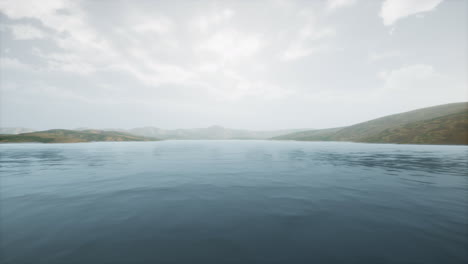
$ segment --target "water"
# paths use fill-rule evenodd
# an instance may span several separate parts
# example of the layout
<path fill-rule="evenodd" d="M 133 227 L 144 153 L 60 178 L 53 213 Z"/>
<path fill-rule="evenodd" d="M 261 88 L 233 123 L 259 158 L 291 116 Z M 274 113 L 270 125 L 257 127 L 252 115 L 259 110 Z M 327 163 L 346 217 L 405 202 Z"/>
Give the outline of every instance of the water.
<path fill-rule="evenodd" d="M 468 203 L 467 146 L 382 145 L 373 144 L 255 141 L 166 141 L 156 142 L 53 144 L 1 144 L 1 230 L 1 263 L 425 263 L 468 263 Z"/>

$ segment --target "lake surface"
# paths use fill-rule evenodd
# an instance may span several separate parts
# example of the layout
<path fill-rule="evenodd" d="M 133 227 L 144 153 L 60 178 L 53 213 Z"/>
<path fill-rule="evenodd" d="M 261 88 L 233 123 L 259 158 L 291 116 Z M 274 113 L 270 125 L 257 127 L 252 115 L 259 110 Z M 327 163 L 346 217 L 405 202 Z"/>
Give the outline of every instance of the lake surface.
<path fill-rule="evenodd" d="M 67 144 L 1 144 L 0 213 L 0 262 L 5 263 L 385 263 L 468 263 L 468 184 L 467 165 L 468 146 L 393 145 L 322 142 L 228 141 L 163 141 L 159 142 L 114 142 Z"/>

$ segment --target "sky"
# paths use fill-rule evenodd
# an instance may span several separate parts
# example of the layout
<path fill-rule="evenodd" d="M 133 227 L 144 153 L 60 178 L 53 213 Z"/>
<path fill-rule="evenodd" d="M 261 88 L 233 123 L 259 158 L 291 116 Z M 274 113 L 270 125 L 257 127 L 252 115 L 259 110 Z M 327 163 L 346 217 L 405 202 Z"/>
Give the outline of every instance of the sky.
<path fill-rule="evenodd" d="M 440 104 L 467 101 L 468 28 L 468 0 L 334 0 L 218 1 L 188 0 L 184 1 L 122 0 L 44 0 L 38 1 L 0 0 L 0 126 L 5 127 L 23 127 L 39 129 L 88 127 L 93 128 L 128 128 L 150 126 L 165 128 L 191 128 L 218 125 L 231 128 L 262 130 L 298 128 L 324 128 L 346 126 L 387 115 Z"/>

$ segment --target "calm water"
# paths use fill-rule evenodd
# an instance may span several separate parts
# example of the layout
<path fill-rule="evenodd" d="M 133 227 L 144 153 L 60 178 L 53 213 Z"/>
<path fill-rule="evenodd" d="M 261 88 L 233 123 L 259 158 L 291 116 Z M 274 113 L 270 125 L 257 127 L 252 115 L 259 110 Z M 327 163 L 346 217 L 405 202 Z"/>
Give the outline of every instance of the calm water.
<path fill-rule="evenodd" d="M 1 245 L 0 260 L 4 263 L 423 263 L 468 263 L 468 184 L 467 165 L 468 146 L 450 146 L 384 145 L 374 144 L 252 141 L 167 141 L 135 143 L 32 144 L 1 144 L 1 223 Z"/>

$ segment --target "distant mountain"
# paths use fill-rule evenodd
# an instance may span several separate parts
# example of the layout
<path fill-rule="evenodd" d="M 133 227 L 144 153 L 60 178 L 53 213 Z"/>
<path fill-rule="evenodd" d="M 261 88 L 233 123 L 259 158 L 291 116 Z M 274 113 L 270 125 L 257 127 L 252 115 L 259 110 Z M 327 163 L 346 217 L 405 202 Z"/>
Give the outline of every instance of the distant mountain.
<path fill-rule="evenodd" d="M 354 125 L 348 127 L 307 131 L 275 137 L 272 139 L 285 140 L 327 141 L 343 141 L 364 142 L 387 143 L 428 144 L 468 144 L 468 102 L 463 102 L 429 107 L 398 114 L 383 117 Z"/>
<path fill-rule="evenodd" d="M 59 129 L 54 129 L 52 130 L 41 131 L 14 135 L 0 135 L 0 142 L 5 143 L 35 142 L 48 143 L 65 143 L 88 142 L 111 141 L 153 141 L 158 139 L 139 136 L 121 132 L 97 130 L 89 130 L 79 131 Z"/>
<path fill-rule="evenodd" d="M 226 128 L 219 126 L 212 126 L 205 128 L 181 129 L 175 129 L 171 130 L 152 127 L 146 127 L 130 129 L 124 131 L 136 135 L 160 138 L 161 139 L 267 139 L 281 135 L 287 134 L 308 129 L 293 129 L 285 130 L 263 131 L 256 131 Z"/>
<path fill-rule="evenodd" d="M 271 138 L 273 139 L 278 140 L 288 140 L 309 141 L 328 141 L 332 140 L 332 136 L 337 132 L 344 128 L 340 127 L 339 128 L 335 128 L 321 129 L 313 130 L 301 131 L 289 134 L 282 135 L 275 137 Z"/>
<path fill-rule="evenodd" d="M 178 129 L 165 129 L 153 127 L 145 127 L 129 129 L 110 128 L 108 129 L 93 130 L 87 127 L 81 127 L 70 130 L 62 130 L 76 133 L 81 132 L 97 131 L 119 133 L 141 137 L 145 137 L 161 139 L 189 139 L 193 140 L 204 139 L 218 140 L 225 139 L 266 139 L 299 131 L 309 130 L 307 129 L 293 129 L 264 131 L 256 131 L 237 129 L 231 129 L 218 126 L 211 126 L 206 128 Z M 3 128 L 4 133 L 0 133 L 1 134 L 17 134 L 33 132 L 34 130 L 18 128 Z M 40 131 L 36 133 L 42 133 L 46 131 Z M 47 130 L 51 132 L 56 130 Z"/>
<path fill-rule="evenodd" d="M 34 132 L 34 130 L 29 128 L 15 127 L 8 127 L 6 128 L 0 128 L 0 134 L 18 134 L 23 133 Z"/>

